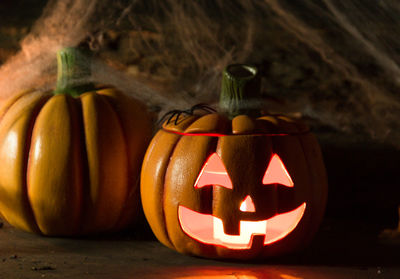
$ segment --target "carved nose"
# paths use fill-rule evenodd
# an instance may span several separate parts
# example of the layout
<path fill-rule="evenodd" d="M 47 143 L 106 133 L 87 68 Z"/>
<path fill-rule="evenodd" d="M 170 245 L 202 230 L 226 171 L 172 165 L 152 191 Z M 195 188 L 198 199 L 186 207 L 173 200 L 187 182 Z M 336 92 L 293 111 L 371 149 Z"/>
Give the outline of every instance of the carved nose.
<path fill-rule="evenodd" d="M 249 196 L 251 195 L 247 195 L 243 201 L 242 202 L 240 206 L 240 210 L 243 212 L 255 212 L 255 206 L 251 197 Z"/>

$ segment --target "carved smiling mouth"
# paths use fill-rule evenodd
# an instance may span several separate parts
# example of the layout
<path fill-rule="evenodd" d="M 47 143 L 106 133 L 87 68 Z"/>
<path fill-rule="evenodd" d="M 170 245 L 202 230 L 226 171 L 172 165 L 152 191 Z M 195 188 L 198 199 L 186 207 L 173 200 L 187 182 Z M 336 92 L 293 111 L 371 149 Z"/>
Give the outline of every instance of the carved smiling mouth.
<path fill-rule="evenodd" d="M 297 208 L 291 211 L 277 215 L 269 219 L 257 221 L 240 221 L 240 235 L 233 235 L 225 234 L 223 225 L 223 221 L 219 218 L 209 214 L 203 214 L 180 205 L 178 209 L 179 222 L 182 229 L 187 235 L 200 242 L 207 244 L 220 246 L 231 249 L 250 249 L 252 245 L 254 235 L 264 235 L 264 245 L 269 245 L 283 238 L 295 229 L 302 218 L 306 207 L 306 203 L 304 203 Z"/>

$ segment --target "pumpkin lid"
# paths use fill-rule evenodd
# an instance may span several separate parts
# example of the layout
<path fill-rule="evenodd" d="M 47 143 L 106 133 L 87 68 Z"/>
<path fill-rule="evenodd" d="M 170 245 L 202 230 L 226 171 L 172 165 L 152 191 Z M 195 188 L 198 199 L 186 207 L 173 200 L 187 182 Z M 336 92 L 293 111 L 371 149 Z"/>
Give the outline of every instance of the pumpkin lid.
<path fill-rule="evenodd" d="M 200 134 L 212 136 L 233 135 L 263 135 L 278 136 L 299 134 L 308 132 L 309 128 L 298 120 L 290 117 L 279 115 L 263 115 L 263 110 L 262 103 L 258 101 L 261 97 L 261 80 L 259 71 L 256 67 L 244 64 L 233 64 L 227 66 L 223 72 L 219 105 L 219 113 L 215 110 L 207 106 L 201 104 L 197 105 L 186 111 L 180 111 L 176 110 L 168 113 L 163 117 L 169 116 L 169 118 L 163 125 L 163 129 L 170 132 L 186 135 L 200 135 Z"/>
<path fill-rule="evenodd" d="M 261 135 L 278 136 L 302 134 L 309 132 L 309 127 L 299 120 L 287 116 L 279 115 L 268 115 L 255 118 L 245 115 L 239 115 L 230 120 L 224 115 L 216 113 L 200 113 L 187 116 L 175 115 L 169 121 L 165 121 L 162 127 L 164 131 L 185 135 L 225 136 L 230 135 Z"/>

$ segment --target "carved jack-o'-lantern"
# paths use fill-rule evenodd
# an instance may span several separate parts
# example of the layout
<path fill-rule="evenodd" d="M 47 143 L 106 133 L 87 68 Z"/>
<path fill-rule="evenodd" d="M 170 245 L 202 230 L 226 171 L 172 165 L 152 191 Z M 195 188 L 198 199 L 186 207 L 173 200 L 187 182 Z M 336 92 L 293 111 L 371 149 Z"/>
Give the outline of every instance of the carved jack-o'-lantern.
<path fill-rule="evenodd" d="M 322 218 L 326 202 L 327 186 L 325 171 L 318 143 L 305 125 L 293 119 L 283 116 L 253 116 L 255 111 L 233 108 L 231 95 L 227 113 L 213 113 L 206 107 L 195 107 L 191 110 L 172 114 L 153 139 L 147 151 L 142 169 L 141 186 L 142 203 L 146 217 L 155 235 L 163 244 L 180 252 L 206 257 L 219 258 L 249 258 L 273 256 L 293 251 L 310 241 L 317 229 Z M 225 93 L 253 90 L 257 89 L 256 70 L 247 66 L 231 65 L 225 72 L 220 106 L 224 107 Z M 250 94 L 231 94 L 237 96 L 247 96 Z M 235 67 L 240 67 L 240 72 L 236 71 Z"/>

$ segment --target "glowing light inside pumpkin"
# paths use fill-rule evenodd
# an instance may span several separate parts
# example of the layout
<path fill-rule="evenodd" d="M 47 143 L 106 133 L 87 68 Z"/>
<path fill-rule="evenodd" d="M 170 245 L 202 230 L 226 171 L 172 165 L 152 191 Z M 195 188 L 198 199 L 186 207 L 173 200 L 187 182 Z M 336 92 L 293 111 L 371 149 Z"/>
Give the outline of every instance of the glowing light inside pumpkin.
<path fill-rule="evenodd" d="M 243 201 L 240 206 L 240 210 L 243 212 L 255 212 L 255 206 L 252 199 L 251 198 L 249 194 Z"/>
<path fill-rule="evenodd" d="M 182 229 L 187 235 L 200 242 L 207 244 L 220 246 L 232 249 L 251 249 L 254 234 L 255 235 L 264 235 L 264 245 L 269 245 L 285 237 L 296 228 L 302 217 L 305 211 L 306 203 L 304 203 L 297 208 L 291 211 L 277 215 L 269 219 L 258 221 L 240 221 L 240 235 L 229 235 L 224 233 L 223 221 L 219 218 L 209 214 L 203 214 L 180 205 L 178 209 L 178 217 Z"/>
<path fill-rule="evenodd" d="M 233 186 L 231 180 L 221 159 L 217 154 L 218 153 L 213 153 L 207 160 L 202 169 L 195 183 L 194 188 L 200 188 L 205 186 L 216 185 L 228 188 L 233 190 Z"/>
<path fill-rule="evenodd" d="M 267 184 L 278 184 L 289 187 L 293 187 L 295 185 L 294 184 L 287 170 L 279 156 L 275 153 L 272 157 L 268 167 L 263 178 L 262 183 L 266 185 Z"/>

